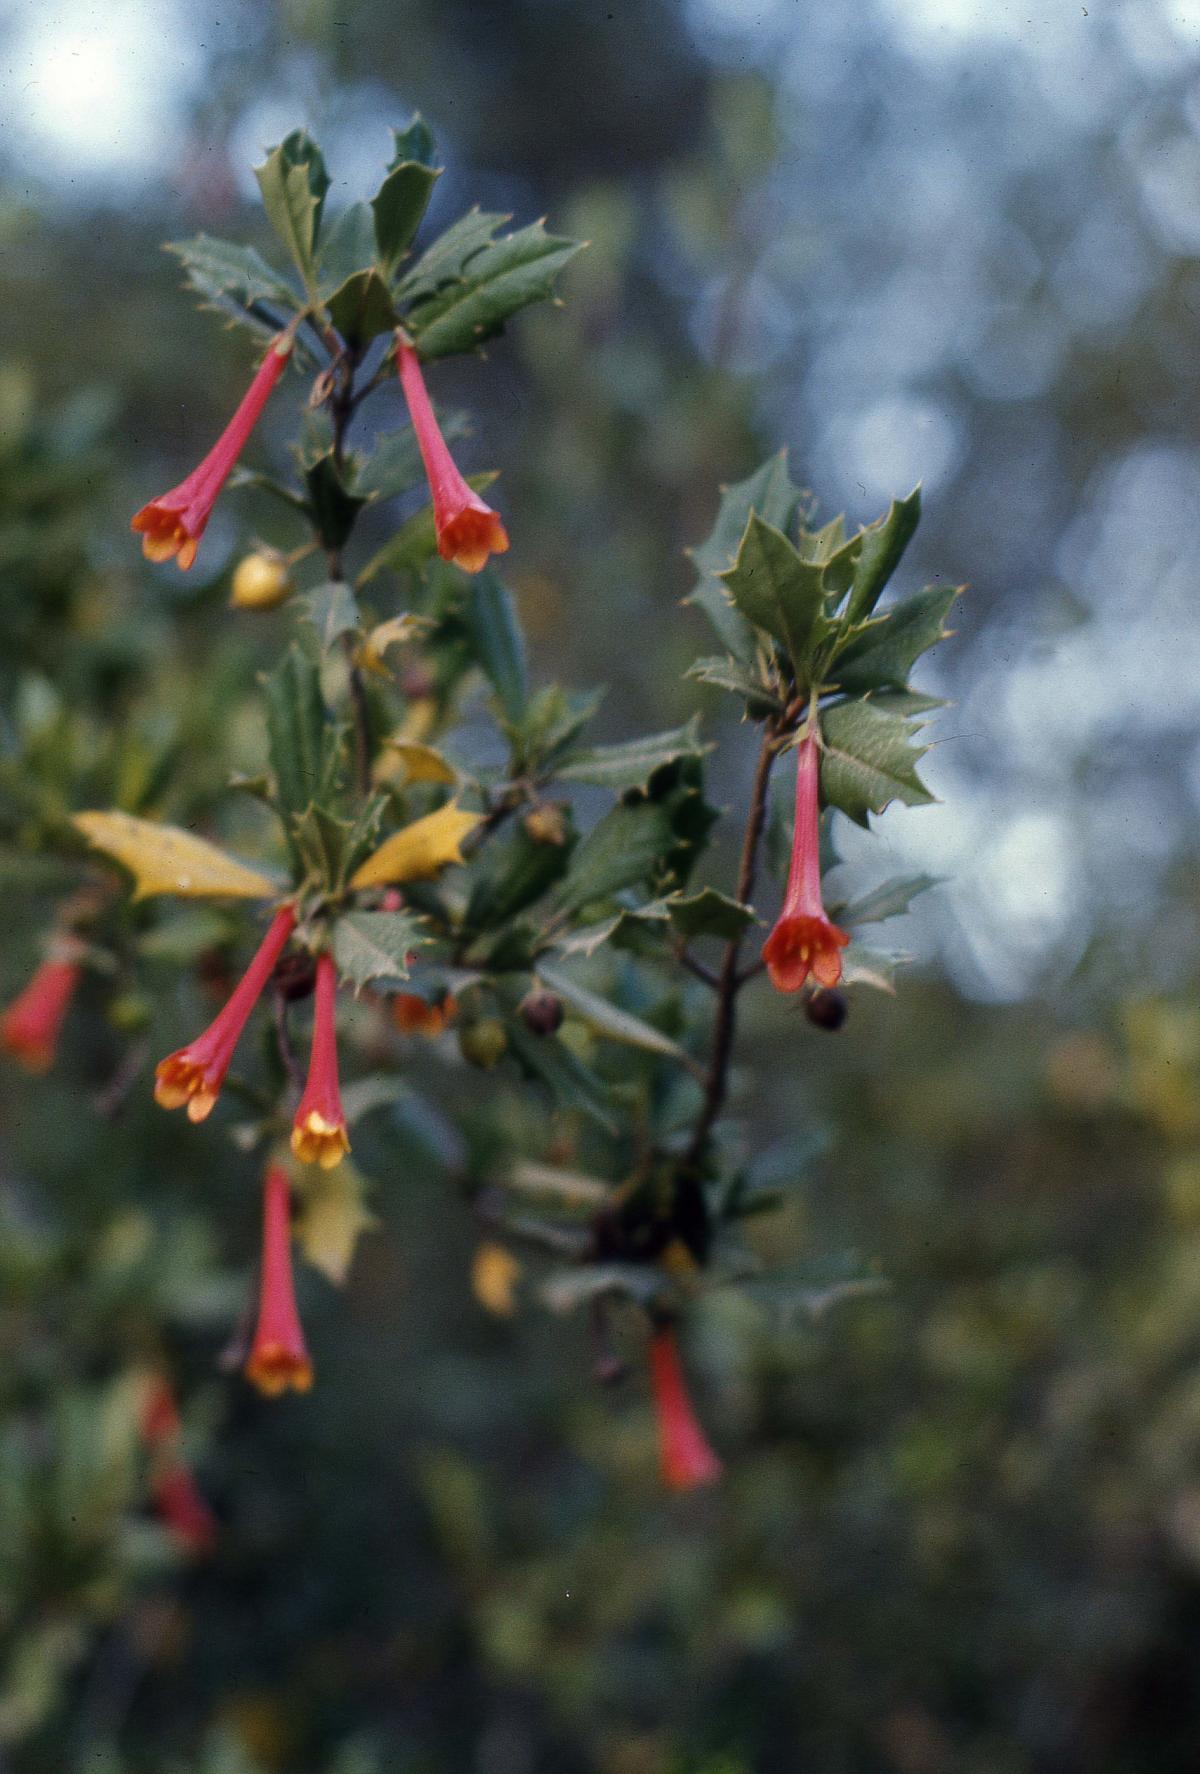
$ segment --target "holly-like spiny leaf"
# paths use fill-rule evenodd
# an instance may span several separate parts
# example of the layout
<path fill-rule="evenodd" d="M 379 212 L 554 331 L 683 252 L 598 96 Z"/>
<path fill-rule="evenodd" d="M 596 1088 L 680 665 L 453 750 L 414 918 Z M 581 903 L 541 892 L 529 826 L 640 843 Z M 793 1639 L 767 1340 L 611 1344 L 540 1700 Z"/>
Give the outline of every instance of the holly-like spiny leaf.
<path fill-rule="evenodd" d="M 617 792 L 645 786 L 658 769 L 684 756 L 700 756 L 713 748 L 699 740 L 699 717 L 694 717 L 682 727 L 631 741 L 596 747 L 570 754 L 557 765 L 555 774 L 560 778 L 609 788 Z"/>
<path fill-rule="evenodd" d="M 314 262 L 324 202 L 330 181 L 320 149 L 304 129 L 291 132 L 282 143 L 269 151 L 265 162 L 254 170 L 266 211 L 275 231 L 292 256 L 309 289 L 313 285 Z"/>
<path fill-rule="evenodd" d="M 717 519 L 708 539 L 688 552 L 697 571 L 697 585 L 683 602 L 697 604 L 704 610 L 724 645 L 744 665 L 752 666 L 759 648 L 753 629 L 734 608 L 721 577 L 734 563 L 752 510 L 768 524 L 785 533 L 792 522 L 802 494 L 789 479 L 786 451 L 780 451 L 742 482 L 723 488 Z"/>
<path fill-rule="evenodd" d="M 581 248 L 581 243 L 547 234 L 541 221 L 485 244 L 468 258 L 456 280 L 414 305 L 405 316 L 405 326 L 423 360 L 429 360 L 459 352 L 470 351 L 503 329 L 505 321 L 526 305 L 552 296 L 556 277 Z"/>
<path fill-rule="evenodd" d="M 279 896 L 280 885 L 267 876 L 244 865 L 214 845 L 185 830 L 114 811 L 91 811 L 74 814 L 72 821 L 94 847 L 115 859 L 134 876 L 134 900 L 162 894 L 188 898 L 235 897 L 270 899 Z"/>
<path fill-rule="evenodd" d="M 447 866 L 462 863 L 461 843 L 480 821 L 481 815 L 464 811 L 453 801 L 391 835 L 352 875 L 349 885 L 353 889 L 431 879 Z"/>
<path fill-rule="evenodd" d="M 406 912 L 352 911 L 339 916 L 334 927 L 333 952 L 340 974 L 352 982 L 356 990 L 379 981 L 401 982 L 408 979 L 410 953 L 426 942 L 417 920 Z"/>
<path fill-rule="evenodd" d="M 918 778 L 916 767 L 927 747 L 913 743 L 921 723 L 878 709 L 869 700 L 857 699 L 829 707 L 822 715 L 821 793 L 826 803 L 841 810 L 864 827 L 869 813 L 880 813 L 895 799 L 914 806 L 932 803 L 933 798 Z"/>
<path fill-rule="evenodd" d="M 944 621 L 961 588 L 931 586 L 891 607 L 884 616 L 875 619 L 835 657 L 828 673 L 843 690 L 862 691 L 885 687 L 906 688 L 908 675 L 919 656 L 948 635 Z"/>
<path fill-rule="evenodd" d="M 886 517 L 861 532 L 862 544 L 855 567 L 845 616 L 846 622 L 855 623 L 870 615 L 900 561 L 919 523 L 921 496 L 919 485 L 906 499 L 892 502 Z"/>

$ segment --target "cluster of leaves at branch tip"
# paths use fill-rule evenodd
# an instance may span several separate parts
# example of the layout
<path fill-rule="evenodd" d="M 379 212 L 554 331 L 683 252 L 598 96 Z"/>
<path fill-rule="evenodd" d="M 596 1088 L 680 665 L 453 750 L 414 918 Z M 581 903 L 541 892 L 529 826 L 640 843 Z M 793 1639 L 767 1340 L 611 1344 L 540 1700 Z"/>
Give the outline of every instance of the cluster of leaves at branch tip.
<path fill-rule="evenodd" d="M 691 555 L 698 579 L 687 601 L 702 608 L 726 650 L 721 656 L 699 659 L 689 675 L 743 698 L 750 717 L 761 719 L 818 700 L 822 741 L 821 788 L 823 801 L 863 825 L 895 800 L 916 806 L 931 800 L 916 769 L 926 747 L 917 740 L 926 715 L 943 704 L 912 689 L 908 679 L 918 659 L 947 633 L 945 618 L 962 588 L 933 585 L 878 608 L 918 524 L 920 489 L 893 503 L 883 518 L 848 537 L 841 516 L 816 530 L 805 527 L 809 513 L 802 493 L 790 480 L 785 453 L 779 453 L 746 480 L 725 489 L 712 533 Z"/>

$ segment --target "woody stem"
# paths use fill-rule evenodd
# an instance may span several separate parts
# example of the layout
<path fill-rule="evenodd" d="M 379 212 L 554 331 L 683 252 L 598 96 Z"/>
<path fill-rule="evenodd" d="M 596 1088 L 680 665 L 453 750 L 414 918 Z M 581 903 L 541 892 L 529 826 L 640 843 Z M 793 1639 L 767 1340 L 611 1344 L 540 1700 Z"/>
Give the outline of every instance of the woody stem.
<path fill-rule="evenodd" d="M 348 666 L 348 682 L 354 729 L 355 777 L 358 792 L 365 797 L 371 792 L 370 713 L 362 671 L 356 661 L 353 634 L 343 636 L 343 646 Z M 354 391 L 355 360 L 343 358 L 337 368 L 337 381 L 330 398 L 334 462 L 340 471 L 344 460 L 345 436 L 356 406 Z M 340 581 L 344 575 L 340 549 L 327 547 L 325 551 L 331 580 Z"/>
<path fill-rule="evenodd" d="M 728 940 L 716 984 L 717 1002 L 714 1022 L 712 1051 L 707 1073 L 703 1105 L 684 1160 L 684 1170 L 693 1174 L 700 1165 L 710 1136 L 726 1102 L 736 1026 L 736 1000 L 745 978 L 739 967 L 742 939 L 741 933 Z M 769 720 L 765 725 L 753 781 L 737 879 L 736 896 L 739 903 L 748 905 L 754 890 L 761 839 L 765 823 L 770 772 L 777 753 L 778 723 Z"/>

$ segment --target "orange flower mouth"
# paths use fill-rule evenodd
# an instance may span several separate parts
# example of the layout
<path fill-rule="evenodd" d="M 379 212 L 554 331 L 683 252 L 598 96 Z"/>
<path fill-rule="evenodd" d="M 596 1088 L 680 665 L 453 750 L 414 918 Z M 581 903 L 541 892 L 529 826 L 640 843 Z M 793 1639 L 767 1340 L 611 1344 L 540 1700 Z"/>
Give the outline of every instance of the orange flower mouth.
<path fill-rule="evenodd" d="M 291 1136 L 291 1148 L 296 1157 L 303 1163 L 316 1164 L 325 1169 L 334 1168 L 351 1149 L 344 1121 L 329 1121 L 318 1110 L 311 1110 L 293 1128 Z"/>
<path fill-rule="evenodd" d="M 176 558 L 179 569 L 187 571 L 195 560 L 199 538 L 189 534 L 179 514 L 153 501 L 141 509 L 131 521 L 131 529 L 142 534 L 143 555 L 150 561 L 160 563 Z"/>
<path fill-rule="evenodd" d="M 506 552 L 509 547 L 509 538 L 499 515 L 488 507 L 471 505 L 438 527 L 438 554 L 470 574 L 482 570 L 490 555 Z"/>
<path fill-rule="evenodd" d="M 264 1396 L 277 1397 L 290 1389 L 302 1393 L 309 1392 L 313 1383 L 313 1367 L 307 1356 L 290 1349 L 277 1342 L 264 1342 L 255 1348 L 244 1369 L 245 1376 Z"/>
<path fill-rule="evenodd" d="M 186 1104 L 188 1119 L 197 1124 L 207 1118 L 218 1099 L 221 1080 L 211 1069 L 187 1056 L 187 1049 L 163 1059 L 156 1067 L 154 1097 L 158 1105 L 170 1111 Z"/>
<path fill-rule="evenodd" d="M 842 975 L 842 951 L 850 941 L 849 936 L 823 916 L 798 914 L 780 918 L 762 950 L 771 984 L 780 992 L 795 992 L 803 987 L 810 973 L 820 986 L 830 989 L 838 984 Z"/>

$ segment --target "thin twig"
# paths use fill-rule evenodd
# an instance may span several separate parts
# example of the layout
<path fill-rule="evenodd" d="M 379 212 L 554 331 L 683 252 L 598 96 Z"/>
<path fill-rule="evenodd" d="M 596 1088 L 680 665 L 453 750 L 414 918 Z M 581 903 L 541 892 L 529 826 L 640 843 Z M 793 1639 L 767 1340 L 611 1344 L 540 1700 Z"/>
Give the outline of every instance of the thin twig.
<path fill-rule="evenodd" d="M 740 932 L 728 940 L 717 983 L 717 1005 L 713 1033 L 713 1041 L 703 1105 L 684 1160 L 684 1171 L 694 1173 L 701 1163 L 711 1132 L 723 1109 L 726 1100 L 736 1024 L 736 999 L 743 980 L 738 976 L 742 936 Z M 740 904 L 749 904 L 753 895 L 761 837 L 765 821 L 770 772 L 777 752 L 778 723 L 766 722 L 753 782 L 737 881 L 736 898 Z"/>
<path fill-rule="evenodd" d="M 273 1006 L 278 1050 L 285 1069 L 292 1083 L 299 1092 L 304 1089 L 304 1078 L 291 1041 L 288 1011 L 288 1000 L 283 992 L 276 986 Z"/>

